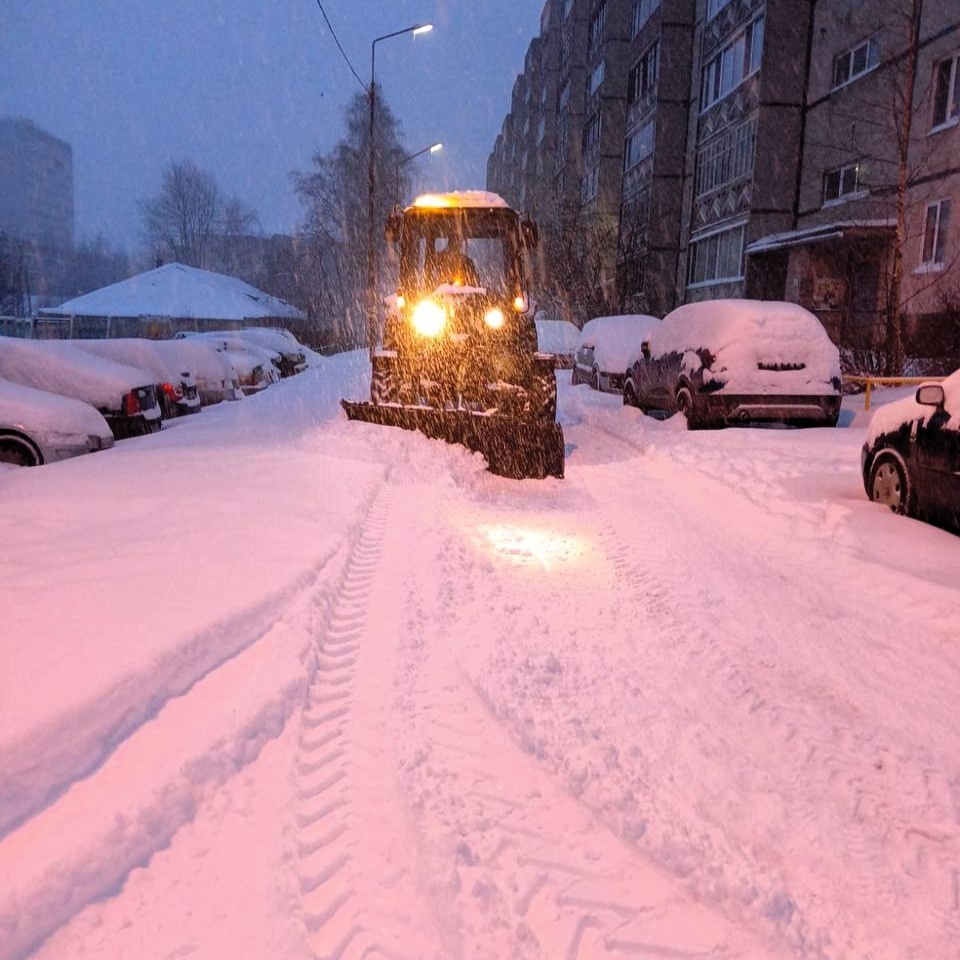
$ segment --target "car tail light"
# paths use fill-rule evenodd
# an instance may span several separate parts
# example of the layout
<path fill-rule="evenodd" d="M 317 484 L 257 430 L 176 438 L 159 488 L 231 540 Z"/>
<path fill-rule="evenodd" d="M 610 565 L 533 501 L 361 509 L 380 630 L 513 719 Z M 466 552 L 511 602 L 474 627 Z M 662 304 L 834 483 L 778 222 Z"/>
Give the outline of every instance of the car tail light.
<path fill-rule="evenodd" d="M 183 396 L 183 390 L 179 384 L 163 383 L 161 387 L 167 397 L 168 397 L 175 401 L 181 400 Z"/>
<path fill-rule="evenodd" d="M 141 412 L 139 400 L 136 391 L 130 391 L 124 395 L 122 403 L 122 410 L 124 415 L 131 416 L 135 416 Z"/>

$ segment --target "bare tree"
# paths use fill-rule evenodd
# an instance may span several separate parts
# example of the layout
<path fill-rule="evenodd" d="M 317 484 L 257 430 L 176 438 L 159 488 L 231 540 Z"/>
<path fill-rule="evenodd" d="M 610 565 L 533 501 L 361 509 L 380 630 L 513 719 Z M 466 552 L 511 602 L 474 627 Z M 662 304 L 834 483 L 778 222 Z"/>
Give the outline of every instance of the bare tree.
<path fill-rule="evenodd" d="M 164 170 L 160 192 L 152 198 L 140 203 L 145 238 L 158 255 L 170 257 L 184 264 L 201 268 L 206 266 L 212 238 L 216 231 L 222 205 L 220 190 L 214 177 L 188 160 L 170 162 Z"/>
<path fill-rule="evenodd" d="M 369 103 L 366 93 L 358 92 L 345 110 L 345 137 L 328 152 L 315 154 L 310 171 L 293 174 L 296 189 L 306 209 L 305 236 L 310 240 L 313 277 L 323 290 L 318 299 L 324 303 L 334 326 L 333 340 L 356 347 L 367 339 L 365 310 L 368 182 L 366 173 L 369 138 Z M 402 143 L 399 123 L 379 90 L 376 102 L 375 164 L 377 189 L 374 198 L 374 242 L 380 264 L 386 264 L 383 225 L 396 197 L 398 172 L 401 190 L 407 189 L 408 181 L 401 163 L 408 156 Z"/>

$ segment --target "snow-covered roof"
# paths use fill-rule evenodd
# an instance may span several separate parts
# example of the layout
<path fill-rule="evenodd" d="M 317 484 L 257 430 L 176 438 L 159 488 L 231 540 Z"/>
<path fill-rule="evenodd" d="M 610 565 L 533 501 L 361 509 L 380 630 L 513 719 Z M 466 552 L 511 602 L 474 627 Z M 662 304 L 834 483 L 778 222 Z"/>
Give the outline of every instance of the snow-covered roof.
<path fill-rule="evenodd" d="M 498 194 L 483 190 L 467 190 L 439 193 L 431 193 L 418 196 L 413 202 L 412 207 L 423 208 L 471 207 L 482 208 L 509 208 L 509 204 Z"/>
<path fill-rule="evenodd" d="M 303 319 L 303 314 L 293 306 L 260 290 L 237 278 L 176 263 L 170 263 L 42 311 L 44 316 L 141 317 L 183 319 L 216 319 L 234 321 L 274 317 Z"/>
<path fill-rule="evenodd" d="M 625 373 L 640 354 L 641 345 L 662 322 L 654 316 L 639 314 L 626 314 L 593 318 L 584 325 L 580 337 L 580 344 L 594 347 L 594 363 L 602 372 Z"/>

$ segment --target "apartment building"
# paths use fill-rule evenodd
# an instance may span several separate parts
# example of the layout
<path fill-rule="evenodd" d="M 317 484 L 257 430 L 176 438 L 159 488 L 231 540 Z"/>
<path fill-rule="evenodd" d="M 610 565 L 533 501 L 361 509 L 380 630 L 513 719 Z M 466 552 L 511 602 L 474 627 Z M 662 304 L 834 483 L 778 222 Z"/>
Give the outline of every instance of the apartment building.
<path fill-rule="evenodd" d="M 635 0 L 631 9 L 619 228 L 617 268 L 617 289 L 620 308 L 626 312 L 643 312 L 661 316 L 670 311 L 677 303 L 676 281 L 681 247 L 680 227 L 682 222 L 683 172 L 687 147 L 687 120 L 689 115 L 695 0 Z"/>
<path fill-rule="evenodd" d="M 591 277 L 560 275 L 576 319 L 584 319 L 577 305 L 664 314 L 681 302 L 728 297 L 794 300 L 816 312 L 843 347 L 872 349 L 890 341 L 891 323 L 900 329 L 907 354 L 927 357 L 946 350 L 960 356 L 960 222 L 960 107 L 960 14 L 955 5 L 908 0 L 794 2 L 790 0 L 547 0 L 536 51 L 523 66 L 531 102 L 547 105 L 539 120 L 553 135 L 528 144 L 526 174 L 513 167 L 520 106 L 515 99 L 490 161 L 491 182 L 534 178 L 538 191 L 550 180 L 541 174 L 553 166 L 551 211 L 573 211 L 581 258 L 598 257 L 601 266 Z M 587 279 L 598 289 L 592 302 L 575 283 Z M 555 73 L 544 73 L 551 44 L 556 48 Z M 611 261 L 610 233 L 617 235 Z"/>
<path fill-rule="evenodd" d="M 21 241 L 65 248 L 72 247 L 74 237 L 73 157 L 70 145 L 37 127 L 31 120 L 20 118 L 0 118 L 0 231 Z"/>
<path fill-rule="evenodd" d="M 752 263 L 769 279 L 769 293 L 802 303 L 821 317 L 835 341 L 854 351 L 870 351 L 882 346 L 916 356 L 960 355 L 960 280 L 949 279 L 960 252 L 960 232 L 950 210 L 960 202 L 960 21 L 956 7 L 908 0 L 882 0 L 870 5 L 817 4 L 811 26 L 802 167 L 794 229 L 781 236 L 765 237 L 748 249 Z M 893 324 L 901 325 L 902 347 L 892 344 Z"/>

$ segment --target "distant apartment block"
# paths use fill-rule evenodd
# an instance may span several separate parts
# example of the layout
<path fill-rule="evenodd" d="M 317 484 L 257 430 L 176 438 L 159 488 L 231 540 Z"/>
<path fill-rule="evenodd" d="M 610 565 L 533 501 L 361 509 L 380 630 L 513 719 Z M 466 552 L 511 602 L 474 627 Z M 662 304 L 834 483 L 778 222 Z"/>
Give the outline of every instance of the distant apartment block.
<path fill-rule="evenodd" d="M 0 231 L 22 241 L 65 247 L 72 246 L 74 239 L 73 157 L 70 145 L 41 129 L 28 119 L 0 118 Z"/>
<path fill-rule="evenodd" d="M 571 312 L 583 321 L 583 307 L 663 314 L 682 302 L 737 296 L 794 300 L 819 314 L 838 343 L 869 348 L 884 339 L 892 317 L 902 317 L 904 341 L 914 354 L 960 348 L 957 318 L 960 312 L 960 140 L 960 14 L 955 5 L 884 0 L 869 5 L 832 0 L 811 4 L 782 0 L 548 0 L 488 165 L 488 184 L 536 215 L 555 252 L 544 271 L 569 275 Z M 557 259 L 557 237 L 573 223 L 582 240 L 565 247 L 597 261 L 593 301 L 573 284 L 575 269 Z"/>

